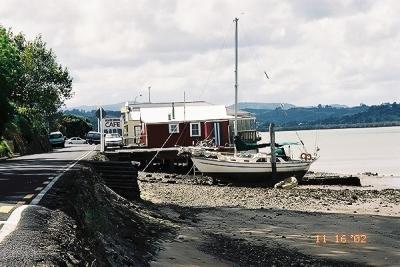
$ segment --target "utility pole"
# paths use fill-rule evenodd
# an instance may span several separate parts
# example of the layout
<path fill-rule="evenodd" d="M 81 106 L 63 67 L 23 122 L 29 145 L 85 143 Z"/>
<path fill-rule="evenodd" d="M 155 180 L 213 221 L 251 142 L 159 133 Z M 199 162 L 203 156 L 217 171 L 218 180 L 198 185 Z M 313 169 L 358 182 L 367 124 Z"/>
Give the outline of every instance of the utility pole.
<path fill-rule="evenodd" d="M 184 107 L 183 105 L 184 113 L 184 121 L 186 121 L 186 99 L 185 90 L 184 92 Z"/>
<path fill-rule="evenodd" d="M 275 140 L 275 136 L 274 123 L 270 123 L 269 129 L 270 137 L 271 156 L 272 177 L 272 180 L 276 180 L 277 176 L 276 161 Z"/>
<path fill-rule="evenodd" d="M 101 146 L 100 150 L 103 154 L 104 150 L 104 140 L 105 142 L 104 138 L 103 117 L 103 109 L 104 108 L 100 107 L 100 117 L 99 115 L 100 123 L 100 128 L 101 140 L 100 144 Z"/>
<path fill-rule="evenodd" d="M 149 86 L 148 89 L 148 102 L 151 103 L 151 86 Z"/>

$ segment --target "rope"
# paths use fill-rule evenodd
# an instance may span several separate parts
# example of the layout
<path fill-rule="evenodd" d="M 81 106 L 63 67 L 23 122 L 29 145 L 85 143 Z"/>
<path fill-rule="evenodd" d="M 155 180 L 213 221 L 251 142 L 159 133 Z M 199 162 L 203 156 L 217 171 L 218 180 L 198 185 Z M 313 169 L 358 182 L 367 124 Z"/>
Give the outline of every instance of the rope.
<path fill-rule="evenodd" d="M 154 156 L 146 166 L 143 170 L 144 173 L 150 165 L 154 160 L 160 152 L 162 150 L 158 150 Z M 172 132 L 166 140 L 161 147 L 161 149 L 163 148 L 173 134 Z"/>
<path fill-rule="evenodd" d="M 143 170 L 144 173 L 150 165 L 158 155 L 159 154 L 161 150 L 158 150 L 151 160 L 149 162 L 145 167 Z M 166 140 L 161 147 L 162 148 L 164 147 L 170 138 L 173 134 L 172 132 Z M 209 135 L 205 138 L 208 139 L 214 131 L 214 128 L 213 128 Z M 184 130 L 187 126 L 187 125 L 186 123 Z M 177 143 L 176 141 L 176 143 L 175 146 Z M 183 134 L 183 131 L 182 132 Z"/>
<path fill-rule="evenodd" d="M 177 145 L 186 129 L 189 123 L 184 122 L 185 124 L 185 125 L 182 132 L 180 134 L 175 144 L 175 147 Z"/>
<path fill-rule="evenodd" d="M 300 137 L 298 132 L 297 130 L 295 131 L 296 135 L 301 143 L 304 150 L 304 151 L 301 150 L 299 151 L 304 152 L 308 154 L 307 150 L 304 143 Z M 282 102 L 281 105 L 283 112 L 285 116 L 285 119 L 288 119 L 288 116 L 285 109 L 284 110 L 284 105 Z"/>

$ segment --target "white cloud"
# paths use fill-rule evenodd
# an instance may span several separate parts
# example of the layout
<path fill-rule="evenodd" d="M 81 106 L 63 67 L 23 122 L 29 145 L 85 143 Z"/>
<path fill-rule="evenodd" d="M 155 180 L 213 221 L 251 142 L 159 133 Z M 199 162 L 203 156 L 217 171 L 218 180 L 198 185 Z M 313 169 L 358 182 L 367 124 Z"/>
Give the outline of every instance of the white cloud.
<path fill-rule="evenodd" d="M 67 102 L 69 106 L 120 102 L 133 99 L 141 93 L 147 93 L 147 86 L 152 86 L 152 101 L 182 100 L 184 90 L 189 99 L 229 104 L 233 102 L 234 55 L 233 46 L 233 17 L 239 16 L 240 57 L 239 73 L 240 99 L 246 101 L 275 102 L 288 102 L 301 105 L 336 103 L 356 105 L 362 102 L 373 104 L 390 101 L 400 101 L 400 53 L 398 47 L 400 43 L 400 2 L 393 0 L 371 1 L 348 0 L 332 1 L 323 0 L 269 1 L 258 0 L 234 2 L 226 0 L 216 1 L 161 0 L 153 1 L 137 0 L 101 1 L 3 0 L 0 12 L 0 23 L 6 27 L 12 27 L 14 31 L 23 31 L 30 39 L 39 33 L 55 51 L 60 61 L 71 70 L 74 80 L 75 97 Z M 264 71 L 269 73 L 271 80 L 265 79 Z M 144 96 L 137 99 L 144 101 L 148 98 Z"/>

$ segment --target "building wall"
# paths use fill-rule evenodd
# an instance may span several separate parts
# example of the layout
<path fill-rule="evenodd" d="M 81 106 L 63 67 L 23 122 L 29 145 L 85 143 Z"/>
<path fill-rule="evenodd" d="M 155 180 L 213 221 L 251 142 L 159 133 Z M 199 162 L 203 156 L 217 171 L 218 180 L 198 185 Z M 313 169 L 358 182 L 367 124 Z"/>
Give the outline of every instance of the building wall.
<path fill-rule="evenodd" d="M 183 123 L 179 123 L 179 133 L 173 133 L 169 139 L 168 138 L 170 136 L 169 129 L 169 124 L 146 124 L 147 141 L 148 141 L 147 147 L 152 148 L 158 147 L 162 147 L 165 141 L 168 140 L 164 147 L 172 147 L 176 145 L 181 146 L 188 146 L 196 144 L 197 141 L 203 140 L 207 137 L 212 138 L 213 136 L 209 137 L 212 132 L 213 126 L 213 122 L 201 122 L 201 136 L 197 137 L 190 137 L 190 122 Z M 228 121 L 221 121 L 220 126 L 221 144 L 229 143 L 229 131 L 228 127 L 229 123 Z"/>

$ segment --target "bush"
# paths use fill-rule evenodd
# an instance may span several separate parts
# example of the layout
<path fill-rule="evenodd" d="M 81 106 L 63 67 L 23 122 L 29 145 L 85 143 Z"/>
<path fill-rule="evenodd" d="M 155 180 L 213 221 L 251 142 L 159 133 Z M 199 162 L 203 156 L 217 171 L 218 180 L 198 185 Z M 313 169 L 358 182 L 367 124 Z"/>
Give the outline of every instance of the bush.
<path fill-rule="evenodd" d="M 12 151 L 9 146 L 5 140 L 0 140 L 0 157 L 12 157 L 13 154 Z"/>

